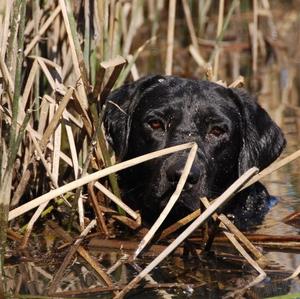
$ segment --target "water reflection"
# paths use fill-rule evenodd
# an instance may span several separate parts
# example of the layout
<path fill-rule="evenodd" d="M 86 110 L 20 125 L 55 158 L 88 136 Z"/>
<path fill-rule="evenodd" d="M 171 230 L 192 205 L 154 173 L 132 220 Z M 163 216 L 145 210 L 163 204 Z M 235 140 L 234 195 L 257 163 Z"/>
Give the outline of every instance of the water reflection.
<path fill-rule="evenodd" d="M 300 228 L 286 224 L 281 220 L 295 212 L 300 211 L 300 160 L 298 159 L 288 165 L 273 173 L 263 181 L 271 194 L 279 198 L 278 203 L 269 212 L 266 216 L 264 223 L 258 228 L 257 233 L 273 235 L 281 235 L 285 236 L 290 235 L 299 235 Z M 300 254 L 279 252 L 268 252 L 266 255 L 269 259 L 277 263 L 284 269 L 294 271 L 300 264 Z M 285 152 L 286 155 L 292 153 L 300 148 L 298 128 L 293 127 L 299 123 L 292 119 L 287 122 L 282 121 L 287 141 L 287 148 Z M 299 281 L 292 281 L 290 288 L 290 293 L 300 292 L 300 286 Z M 282 115 L 276 114 L 279 115 L 282 119 Z"/>

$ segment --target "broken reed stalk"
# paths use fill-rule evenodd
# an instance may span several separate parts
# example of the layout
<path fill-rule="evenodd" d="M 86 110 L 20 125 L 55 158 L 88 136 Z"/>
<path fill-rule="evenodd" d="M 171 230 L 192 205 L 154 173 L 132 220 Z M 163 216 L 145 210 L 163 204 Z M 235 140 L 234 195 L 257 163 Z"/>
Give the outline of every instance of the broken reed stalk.
<path fill-rule="evenodd" d="M 123 69 L 126 64 L 126 60 L 121 56 L 118 55 L 112 59 L 105 61 L 101 62 L 97 72 L 97 80 L 93 91 L 93 95 L 95 99 L 99 97 L 100 94 L 100 103 L 97 104 L 101 107 L 102 107 L 109 93 L 114 86 L 116 86 L 116 82 L 120 77 Z"/>
<path fill-rule="evenodd" d="M 169 0 L 169 4 L 168 23 L 167 42 L 166 64 L 165 69 L 165 73 L 166 75 L 170 75 L 172 74 L 173 56 L 174 40 L 175 22 L 176 4 L 176 0 Z"/>
<path fill-rule="evenodd" d="M 238 179 L 219 197 L 211 204 L 209 208 L 204 211 L 191 225 L 187 228 L 158 256 L 141 272 L 120 292 L 113 299 L 118 299 L 123 297 L 126 294 L 134 287 L 151 271 L 175 249 L 197 228 L 207 220 L 217 209 L 221 207 L 238 192 L 241 187 L 254 175 L 258 172 L 258 168 L 254 167 L 246 172 Z"/>
<path fill-rule="evenodd" d="M 194 144 L 193 142 L 184 144 L 157 151 L 135 158 L 128 160 L 123 162 L 98 171 L 94 173 L 81 178 L 58 188 L 47 193 L 13 210 L 9 214 L 9 221 L 23 214 L 45 202 L 46 202 L 56 197 L 90 182 L 97 180 L 110 174 L 116 172 L 152 159 L 163 156 L 168 154 L 187 149 L 191 148 Z"/>
<path fill-rule="evenodd" d="M 174 192 L 170 198 L 167 204 L 155 222 L 151 227 L 151 228 L 141 241 L 133 257 L 134 260 L 139 254 L 146 246 L 150 241 L 163 222 L 166 218 L 175 204 L 181 193 L 183 189 L 185 183 L 189 174 L 196 155 L 198 147 L 196 143 L 192 146 L 192 147 L 187 158 L 186 162 L 181 175 Z"/>

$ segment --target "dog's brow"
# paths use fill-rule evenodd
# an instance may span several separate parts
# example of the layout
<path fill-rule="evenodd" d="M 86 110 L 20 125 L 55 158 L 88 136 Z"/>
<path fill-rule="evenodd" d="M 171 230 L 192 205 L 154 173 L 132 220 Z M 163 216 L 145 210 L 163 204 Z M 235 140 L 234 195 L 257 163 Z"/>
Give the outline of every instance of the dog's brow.
<path fill-rule="evenodd" d="M 112 104 L 120 110 L 120 111 L 126 115 L 128 115 L 119 105 L 112 101 L 108 101 L 108 103 Z"/>

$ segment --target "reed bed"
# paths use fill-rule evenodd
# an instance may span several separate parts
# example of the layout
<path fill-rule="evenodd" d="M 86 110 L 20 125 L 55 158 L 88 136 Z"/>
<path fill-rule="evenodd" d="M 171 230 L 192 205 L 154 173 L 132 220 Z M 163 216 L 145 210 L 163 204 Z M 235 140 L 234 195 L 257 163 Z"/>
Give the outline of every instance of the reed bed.
<path fill-rule="evenodd" d="M 299 150 L 257 174 L 253 169 L 242 177 L 218 199 L 213 202 L 201 199 L 207 209 L 201 214 L 197 211 L 163 232 L 159 238 L 166 242 L 170 234 L 193 221 L 188 230 L 160 250 L 150 264 L 143 270 L 136 259 L 141 252 L 146 254 L 153 238 L 179 196 L 195 156 L 197 145 L 190 143 L 177 146 L 118 163 L 107 143 L 101 122 L 106 98 L 110 91 L 128 81 L 150 73 L 162 73 L 209 79 L 231 87 L 245 85 L 268 98 L 275 97 L 276 103 L 267 100 L 264 105 L 271 110 L 275 106 L 288 111 L 293 123 L 298 127 L 299 100 L 295 93 L 297 73 L 295 64 L 287 62 L 299 59 L 297 51 L 280 47 L 281 38 L 275 22 L 282 4 L 263 0 L 247 1 L 173 0 L 167 1 L 137 0 L 129 1 L 111 0 L 79 1 L 61 0 L 56 1 L 16 0 L 0 2 L 0 247 L 0 298 L 7 296 L 21 296 L 23 281 L 32 275 L 32 264 L 26 264 L 13 279 L 6 278 L 8 252 L 24 252 L 35 247 L 36 237 L 47 230 L 58 243 L 47 237 L 46 243 L 47 251 L 54 252 L 60 248 L 68 248 L 61 264 L 53 273 L 47 272 L 36 265 L 35 269 L 48 283 L 45 289 L 36 283 L 26 289 L 29 295 L 74 296 L 91 292 L 109 292 L 113 298 L 121 298 L 143 279 L 147 281 L 145 288 L 156 288 L 163 298 L 170 298 L 168 292 L 161 289 L 174 287 L 185 288 L 182 284 L 158 284 L 148 273 L 183 242 L 193 231 L 210 217 L 220 222 L 226 236 L 248 264 L 260 274 L 246 284 L 239 294 L 266 278 L 265 267 L 268 263 L 261 253 L 224 215 L 214 212 L 248 181 L 247 186 L 298 158 Z M 153 226 L 146 233 L 142 228 L 142 220 L 138 211 L 134 211 L 123 202 L 117 180 L 117 172 L 148 160 L 186 149 L 190 151 L 184 171 L 166 208 Z M 115 239 L 120 229 L 120 222 L 124 231 L 138 232 L 138 244 L 132 253 L 119 254 L 113 266 L 107 268 L 86 249 L 84 241 L 94 234 L 105 240 Z M 61 285 L 64 274 L 79 255 L 96 276 L 97 284 L 88 290 L 73 284 L 73 292 Z M 130 265 L 140 273 L 130 282 L 118 282 L 112 274 L 125 265 Z M 299 272 L 299 267 L 287 278 L 295 280 Z M 293 15 L 293 8 L 291 3 L 285 13 Z M 278 77 L 272 82 L 268 76 L 275 73 Z M 284 120 L 279 118 L 278 122 L 284 124 Z"/>

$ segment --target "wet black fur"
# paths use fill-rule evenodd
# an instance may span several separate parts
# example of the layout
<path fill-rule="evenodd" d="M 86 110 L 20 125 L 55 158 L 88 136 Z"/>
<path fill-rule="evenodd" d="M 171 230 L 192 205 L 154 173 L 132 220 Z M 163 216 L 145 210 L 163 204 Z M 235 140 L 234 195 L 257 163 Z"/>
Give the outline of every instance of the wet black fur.
<path fill-rule="evenodd" d="M 109 141 L 119 160 L 122 161 L 157 150 L 195 140 L 199 148 L 184 190 L 168 219 L 169 223 L 182 217 L 199 207 L 199 196 L 205 196 L 212 199 L 218 196 L 245 171 L 254 166 L 263 169 L 277 158 L 285 145 L 285 139 L 280 129 L 248 93 L 240 89 L 225 88 L 212 82 L 157 75 L 145 77 L 135 82 L 125 85 L 111 93 L 106 102 L 106 111 L 104 117 L 104 124 Z M 151 223 L 156 219 L 167 202 L 175 187 L 187 157 L 187 151 L 176 153 L 141 164 L 119 173 L 119 179 L 125 201 L 134 208 L 138 208 L 141 212 L 144 220 Z M 269 209 L 271 198 L 262 184 L 257 183 L 238 194 L 226 208 L 226 212 L 234 215 L 236 224 L 241 228 L 247 228 L 260 223 Z M 160 121 L 162 128 L 154 129 L 150 126 L 153 121 Z"/>

